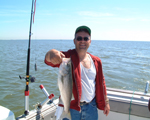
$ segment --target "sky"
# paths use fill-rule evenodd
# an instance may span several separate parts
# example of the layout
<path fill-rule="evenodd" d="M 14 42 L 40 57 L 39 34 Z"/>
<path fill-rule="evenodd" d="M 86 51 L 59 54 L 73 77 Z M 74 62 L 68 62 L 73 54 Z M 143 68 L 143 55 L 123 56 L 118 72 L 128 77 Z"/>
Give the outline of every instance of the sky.
<path fill-rule="evenodd" d="M 74 34 L 75 30 L 78 26 L 85 25 L 91 28 L 91 36 L 92 40 L 114 40 L 137 41 L 150 41 L 150 0 L 36 0 L 36 10 L 34 23 L 32 26 L 32 39 L 48 39 L 71 40 L 74 38 Z M 30 24 L 31 10 L 32 0 L 0 0 L 0 40 L 20 40 L 29 38 L 29 30 Z"/>

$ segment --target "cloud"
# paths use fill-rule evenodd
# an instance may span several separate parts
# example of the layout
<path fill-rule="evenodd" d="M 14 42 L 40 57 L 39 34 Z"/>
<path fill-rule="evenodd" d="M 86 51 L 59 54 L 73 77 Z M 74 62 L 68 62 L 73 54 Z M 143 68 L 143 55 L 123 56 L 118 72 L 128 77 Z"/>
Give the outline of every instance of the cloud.
<path fill-rule="evenodd" d="M 128 8 L 126 8 L 114 7 L 115 10 L 120 10 L 118 11 L 122 10 L 120 11 L 126 11 L 130 9 Z"/>
<path fill-rule="evenodd" d="M 117 18 L 118 20 L 127 21 L 132 21 L 137 19 L 135 18 Z"/>
<path fill-rule="evenodd" d="M 123 40 L 127 41 L 125 40 L 140 41 L 150 41 L 150 35 L 149 33 L 150 31 L 144 30 L 137 30 L 139 29 L 135 30 L 126 29 L 120 28 L 122 29 L 116 29 L 103 31 L 101 32 L 101 36 L 97 36 L 100 34 L 97 34 L 97 31 L 93 32 L 93 36 L 95 36 L 100 39 L 107 40 Z"/>
<path fill-rule="evenodd" d="M 141 21 L 145 22 L 149 22 L 150 20 L 148 19 L 142 19 Z"/>
<path fill-rule="evenodd" d="M 29 11 L 25 10 L 6 10 L 8 9 L 4 10 L 6 9 L 0 11 L 0 16 L 22 16 L 20 15 L 24 16 L 25 14 L 29 14 Z"/>
<path fill-rule="evenodd" d="M 116 20 L 127 21 L 135 21 L 136 20 L 145 22 L 149 22 L 150 20 L 150 19 L 145 19 L 133 18 L 115 18 Z"/>
<path fill-rule="evenodd" d="M 83 16 L 96 17 L 102 17 L 107 16 L 105 17 L 110 16 L 114 16 L 114 14 L 108 13 L 95 12 L 89 11 L 82 11 L 78 12 L 78 15 Z"/>

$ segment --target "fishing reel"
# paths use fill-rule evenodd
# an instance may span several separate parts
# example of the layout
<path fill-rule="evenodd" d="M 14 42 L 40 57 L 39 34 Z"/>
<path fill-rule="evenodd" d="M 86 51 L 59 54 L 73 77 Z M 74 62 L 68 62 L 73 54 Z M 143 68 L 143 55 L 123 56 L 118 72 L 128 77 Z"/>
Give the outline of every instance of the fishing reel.
<path fill-rule="evenodd" d="M 21 77 L 19 74 L 19 78 L 21 79 L 25 79 L 26 81 L 26 85 L 24 93 L 25 97 L 25 110 L 24 114 L 27 115 L 29 114 L 29 82 L 33 83 L 34 81 L 35 83 L 35 77 L 33 77 L 30 75 L 25 77 Z"/>
<path fill-rule="evenodd" d="M 35 82 L 36 78 L 31 76 L 30 74 L 29 78 L 25 77 L 21 77 L 19 74 L 19 78 L 21 79 L 25 79 L 26 81 L 30 81 L 31 83 Z"/>

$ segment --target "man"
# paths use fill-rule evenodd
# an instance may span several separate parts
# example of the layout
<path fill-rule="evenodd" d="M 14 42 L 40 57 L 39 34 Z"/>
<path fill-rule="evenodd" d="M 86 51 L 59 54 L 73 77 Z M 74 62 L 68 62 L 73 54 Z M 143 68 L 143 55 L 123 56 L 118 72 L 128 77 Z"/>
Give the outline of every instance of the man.
<path fill-rule="evenodd" d="M 89 27 L 85 26 L 81 26 L 76 29 L 75 34 L 74 43 L 76 48 L 72 50 L 68 50 L 67 52 L 61 52 L 57 50 L 53 49 L 47 52 L 46 56 L 45 57 L 45 63 L 53 67 L 59 67 L 60 63 L 62 62 L 62 58 L 66 57 L 66 59 L 70 57 L 72 61 L 73 70 L 72 80 L 73 78 L 73 90 L 74 100 L 72 100 L 70 104 L 70 108 L 71 116 L 72 120 L 97 120 L 98 118 L 98 113 L 97 108 L 104 111 L 104 114 L 108 115 L 110 109 L 109 102 L 107 95 L 105 81 L 102 69 L 102 64 L 100 58 L 94 56 L 87 52 L 88 49 L 91 43 L 91 31 Z"/>

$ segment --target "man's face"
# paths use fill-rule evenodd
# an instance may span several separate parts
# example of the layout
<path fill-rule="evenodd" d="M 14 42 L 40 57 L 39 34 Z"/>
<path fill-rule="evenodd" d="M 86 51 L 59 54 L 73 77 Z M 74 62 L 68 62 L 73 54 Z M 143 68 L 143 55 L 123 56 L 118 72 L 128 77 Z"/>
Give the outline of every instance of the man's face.
<path fill-rule="evenodd" d="M 87 51 L 87 50 L 89 47 L 91 42 L 91 38 L 89 34 L 83 31 L 84 32 L 80 32 L 76 33 L 74 41 L 75 47 L 76 45 L 76 50 L 79 51 Z"/>

